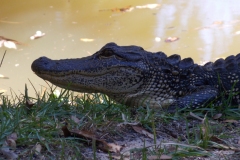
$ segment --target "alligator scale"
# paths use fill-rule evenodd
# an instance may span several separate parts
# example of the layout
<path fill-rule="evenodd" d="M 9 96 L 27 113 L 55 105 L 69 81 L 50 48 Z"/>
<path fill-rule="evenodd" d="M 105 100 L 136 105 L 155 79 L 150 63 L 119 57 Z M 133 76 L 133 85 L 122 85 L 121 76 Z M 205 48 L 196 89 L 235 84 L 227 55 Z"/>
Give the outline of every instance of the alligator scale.
<path fill-rule="evenodd" d="M 191 58 L 186 58 L 181 60 L 180 56 L 175 54 L 168 57 L 162 52 L 151 53 L 138 46 L 119 46 L 114 43 L 108 43 L 91 56 L 77 59 L 52 60 L 45 57 L 41 57 L 32 63 L 32 70 L 40 77 L 60 87 L 80 92 L 95 93 L 103 93 L 120 103 L 130 106 L 148 106 L 154 108 L 166 108 L 170 111 L 187 107 L 198 108 L 210 103 L 218 105 L 225 99 L 231 95 L 231 104 L 236 105 L 240 104 L 239 92 L 240 86 L 239 78 L 240 74 L 240 54 L 235 56 L 231 55 L 225 59 L 219 59 L 213 63 L 209 62 L 202 66 L 194 63 Z"/>

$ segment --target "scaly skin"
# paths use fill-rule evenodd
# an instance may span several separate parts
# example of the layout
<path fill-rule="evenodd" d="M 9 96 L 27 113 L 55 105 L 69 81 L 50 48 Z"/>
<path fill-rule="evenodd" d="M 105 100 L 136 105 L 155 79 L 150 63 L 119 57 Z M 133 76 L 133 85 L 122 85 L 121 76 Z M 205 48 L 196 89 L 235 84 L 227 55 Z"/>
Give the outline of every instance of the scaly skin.
<path fill-rule="evenodd" d="M 211 61 L 203 66 L 195 64 L 191 58 L 186 58 L 182 60 L 179 55 L 173 55 L 168 57 L 162 52 L 151 53 L 146 51 L 140 47 L 136 46 L 119 46 L 114 43 L 108 43 L 93 55 L 84 58 L 74 59 L 52 60 L 45 57 L 41 57 L 32 63 L 32 70 L 40 77 L 60 87 L 80 92 L 95 93 L 103 93 L 115 100 L 129 106 L 148 106 L 154 108 L 166 108 L 171 111 L 185 107 L 191 107 L 196 108 L 201 107 L 212 101 L 215 105 L 221 103 L 222 99 L 226 99 L 230 93 L 234 94 L 232 102 L 233 105 L 240 104 L 239 94 L 240 82 L 239 84 L 240 68 L 240 53 L 236 56 L 228 56 L 225 60 L 220 59 L 213 63 Z"/>

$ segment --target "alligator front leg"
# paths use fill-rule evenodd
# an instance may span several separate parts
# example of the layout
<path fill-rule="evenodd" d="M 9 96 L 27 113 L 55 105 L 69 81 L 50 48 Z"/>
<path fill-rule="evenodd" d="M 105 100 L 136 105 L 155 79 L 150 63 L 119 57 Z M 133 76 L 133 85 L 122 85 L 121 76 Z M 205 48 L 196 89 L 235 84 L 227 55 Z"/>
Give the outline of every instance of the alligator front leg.
<path fill-rule="evenodd" d="M 179 110 L 186 107 L 189 108 L 197 108 L 202 107 L 208 103 L 212 102 L 214 100 L 218 97 L 218 89 L 209 86 L 205 86 L 203 87 L 202 87 L 195 89 L 195 91 L 185 95 L 185 96 L 179 98 L 168 107 L 167 111 L 171 113 L 176 112 L 174 111 Z"/>

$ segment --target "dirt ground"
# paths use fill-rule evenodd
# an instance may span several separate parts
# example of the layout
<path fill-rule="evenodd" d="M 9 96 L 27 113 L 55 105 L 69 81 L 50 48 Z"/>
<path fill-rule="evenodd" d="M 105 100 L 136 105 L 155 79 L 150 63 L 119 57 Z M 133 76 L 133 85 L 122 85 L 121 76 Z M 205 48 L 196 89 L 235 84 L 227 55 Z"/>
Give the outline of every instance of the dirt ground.
<path fill-rule="evenodd" d="M 187 133 L 190 137 L 197 138 L 194 136 L 200 136 L 200 130 L 198 126 L 201 122 L 198 120 L 189 119 L 187 124 L 186 121 L 174 121 L 166 123 L 158 122 L 156 129 L 156 133 L 157 137 L 156 142 L 151 138 L 143 134 L 138 133 L 133 129 L 131 125 L 114 125 L 110 127 L 113 132 L 114 129 L 114 133 L 119 133 L 117 134 L 112 134 L 108 131 L 109 128 L 104 131 L 107 133 L 98 132 L 98 134 L 107 135 L 103 137 L 108 142 L 114 143 L 123 147 L 120 152 L 123 156 L 124 160 L 133 159 L 141 159 L 141 151 L 137 150 L 137 148 L 146 148 L 149 150 L 148 153 L 157 149 L 163 149 L 168 152 L 170 157 L 172 157 L 171 153 L 173 153 L 176 149 L 176 144 L 185 144 L 190 146 L 194 146 L 193 144 L 189 144 L 189 138 L 187 138 Z M 211 135 L 211 137 L 217 137 L 225 135 L 226 138 L 222 139 L 214 139 L 210 141 L 215 141 L 219 146 L 207 148 L 206 152 L 210 153 L 210 156 L 205 156 L 201 157 L 195 156 L 182 157 L 178 159 L 189 160 L 213 160 L 217 159 L 219 160 L 224 159 L 239 160 L 240 158 L 240 121 L 237 123 L 228 123 L 216 122 L 216 124 L 211 125 L 213 132 L 217 135 Z M 84 157 L 90 160 L 93 156 L 93 151 L 91 147 L 85 147 L 83 153 Z M 109 159 L 109 154 L 101 151 L 102 150 L 97 150 L 97 159 L 105 160 Z M 119 154 L 115 153 L 110 154 L 116 159 L 120 159 Z M 154 159 L 153 157 L 148 159 Z M 181 150 L 181 147 L 178 148 Z"/>

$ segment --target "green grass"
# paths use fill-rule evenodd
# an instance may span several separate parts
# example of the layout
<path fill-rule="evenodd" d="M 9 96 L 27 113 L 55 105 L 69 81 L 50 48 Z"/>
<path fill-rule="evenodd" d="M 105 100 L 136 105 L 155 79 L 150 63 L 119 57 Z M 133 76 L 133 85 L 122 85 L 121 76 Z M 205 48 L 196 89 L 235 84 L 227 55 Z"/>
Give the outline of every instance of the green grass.
<path fill-rule="evenodd" d="M 157 156 L 166 155 L 170 156 L 174 159 L 180 159 L 184 157 L 211 156 L 211 151 L 217 142 L 212 140 L 213 135 L 217 137 L 226 138 L 232 138 L 233 135 L 228 134 L 230 124 L 223 124 L 220 122 L 214 125 L 210 124 L 208 119 L 213 120 L 210 118 L 221 111 L 223 115 L 219 120 L 230 119 L 240 120 L 240 114 L 239 109 L 230 107 L 219 108 L 215 109 L 209 107 L 200 109 L 194 111 L 195 114 L 203 118 L 206 114 L 207 116 L 202 124 L 199 120 L 197 124 L 188 118 L 189 114 L 187 110 L 182 113 L 170 114 L 160 111 L 155 111 L 149 108 L 137 107 L 139 108 L 132 108 L 116 103 L 103 94 L 84 94 L 80 97 L 67 90 L 62 90 L 59 96 L 55 96 L 53 87 L 41 96 L 29 97 L 26 90 L 25 95 L 13 96 L 8 97 L 1 95 L 0 120 L 0 146 L 3 146 L 6 141 L 7 137 L 13 133 L 17 133 L 16 149 L 9 147 L 17 152 L 19 159 L 33 159 L 43 156 L 48 159 L 82 159 L 89 157 L 93 159 L 98 159 L 98 155 L 99 149 L 95 140 L 92 144 L 89 139 L 76 137 L 72 136 L 68 137 L 64 137 L 61 127 L 66 126 L 70 130 L 74 129 L 91 131 L 92 132 L 108 141 L 115 142 L 115 138 L 119 139 L 128 137 L 132 137 L 145 136 L 135 132 L 128 126 L 118 127 L 118 124 L 125 122 L 131 123 L 136 122 L 140 124 L 143 128 L 154 135 L 151 146 L 145 145 L 145 140 L 143 140 L 143 146 L 139 148 L 132 148 L 129 156 L 133 159 L 148 159 L 149 156 L 153 155 Z M 173 132 L 176 136 L 166 133 L 162 126 L 170 130 L 174 124 L 186 125 L 186 130 L 181 132 L 172 128 Z M 34 148 L 38 143 L 42 148 L 39 154 Z M 105 152 L 108 158 L 118 154 L 115 153 Z M 239 128 L 231 128 L 238 136 L 240 133 Z M 157 141 L 164 133 L 166 138 L 159 143 Z M 78 119 L 77 124 L 72 117 L 73 116 Z M 181 139 L 180 133 L 184 135 L 185 139 Z M 118 156 L 125 157 L 124 152 Z M 32 102 L 35 104 L 28 104 Z"/>

